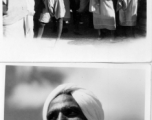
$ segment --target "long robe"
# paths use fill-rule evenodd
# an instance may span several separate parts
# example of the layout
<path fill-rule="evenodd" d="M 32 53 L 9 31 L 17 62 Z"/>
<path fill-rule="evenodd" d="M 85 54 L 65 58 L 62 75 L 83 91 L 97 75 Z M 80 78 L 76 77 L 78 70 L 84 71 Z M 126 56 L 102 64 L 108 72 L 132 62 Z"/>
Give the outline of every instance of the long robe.
<path fill-rule="evenodd" d="M 136 25 L 137 17 L 137 12 L 138 4 L 138 0 L 121 0 L 122 2 L 121 7 L 119 11 L 119 15 L 120 25 L 123 26 L 135 26 Z"/>
<path fill-rule="evenodd" d="M 6 4 L 7 8 L 4 15 L 3 16 L 3 33 L 4 37 L 11 38 L 18 38 L 33 37 L 33 23 L 34 7 L 34 0 L 33 0 L 33 4 L 31 6 L 31 1 L 21 0 L 8 0 L 8 2 L 3 2 Z"/>
<path fill-rule="evenodd" d="M 89 8 L 90 12 L 93 12 L 93 24 L 95 29 L 104 29 L 115 30 L 116 27 L 115 14 L 113 3 L 113 1 L 111 0 L 90 0 L 90 3 Z"/>

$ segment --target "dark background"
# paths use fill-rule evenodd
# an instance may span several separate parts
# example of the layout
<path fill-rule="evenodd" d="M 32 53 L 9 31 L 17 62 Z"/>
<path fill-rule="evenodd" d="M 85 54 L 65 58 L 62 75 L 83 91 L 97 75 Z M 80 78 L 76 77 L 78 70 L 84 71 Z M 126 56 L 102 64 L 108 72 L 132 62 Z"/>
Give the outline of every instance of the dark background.
<path fill-rule="evenodd" d="M 97 36 L 97 32 L 93 27 L 92 20 L 90 16 L 93 14 L 89 12 L 88 11 L 87 9 L 84 13 L 80 14 L 81 18 L 81 20 L 80 21 L 84 23 L 79 25 L 79 30 L 80 34 L 75 34 L 74 30 L 73 19 L 73 14 L 71 11 L 71 18 L 69 24 L 64 24 L 63 32 L 62 37 L 63 38 L 69 39 L 82 38 L 96 38 Z M 147 15 L 147 0 L 138 0 L 138 9 L 137 24 L 135 28 L 135 33 L 137 37 L 145 37 L 146 35 L 146 31 L 147 21 L 146 23 Z M 35 9 L 36 13 L 34 17 L 34 27 L 35 37 L 37 36 L 37 32 L 39 24 L 38 20 L 40 16 L 40 14 L 44 6 L 42 0 L 35 0 Z M 45 30 L 43 36 L 44 38 L 51 37 L 56 37 L 56 33 L 52 31 L 52 22 L 51 22 L 46 25 Z M 117 27 L 116 31 L 118 35 L 119 36 L 123 36 L 124 29 L 120 28 L 118 29 Z M 128 34 L 128 38 L 130 33 L 130 30 L 127 30 Z M 114 5 L 116 2 L 116 0 L 114 0 Z M 107 37 L 109 34 L 110 33 L 107 33 Z M 71 1 L 73 0 L 69 0 Z"/>

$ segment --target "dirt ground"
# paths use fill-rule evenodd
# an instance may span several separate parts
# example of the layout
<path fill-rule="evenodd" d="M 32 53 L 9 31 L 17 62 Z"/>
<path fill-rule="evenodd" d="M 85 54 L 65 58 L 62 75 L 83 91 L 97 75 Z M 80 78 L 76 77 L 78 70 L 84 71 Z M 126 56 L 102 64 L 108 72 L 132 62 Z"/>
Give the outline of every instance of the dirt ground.
<path fill-rule="evenodd" d="M 97 30 L 96 31 L 93 27 L 93 25 L 91 26 L 90 27 L 88 23 L 84 21 L 80 23 L 79 24 L 79 29 L 77 30 L 74 29 L 74 25 L 71 20 L 68 24 L 65 23 L 63 27 L 63 29 L 61 37 L 63 39 L 77 40 L 80 39 L 99 39 L 98 35 Z M 146 35 L 146 31 L 142 30 L 138 28 L 139 26 L 134 27 L 134 35 L 135 35 L 134 37 L 129 27 L 120 27 L 118 26 L 116 30 L 114 32 L 114 38 L 115 40 L 123 38 L 124 39 L 130 37 L 128 38 L 132 37 L 130 38 L 139 37 L 145 37 Z M 54 31 L 52 25 L 55 23 L 51 22 L 45 26 L 44 32 L 42 38 L 56 38 L 57 35 L 57 31 Z M 100 39 L 107 39 L 111 38 L 111 35 L 110 31 L 106 30 L 104 30 L 102 34 Z M 35 29 L 35 33 L 37 32 Z"/>

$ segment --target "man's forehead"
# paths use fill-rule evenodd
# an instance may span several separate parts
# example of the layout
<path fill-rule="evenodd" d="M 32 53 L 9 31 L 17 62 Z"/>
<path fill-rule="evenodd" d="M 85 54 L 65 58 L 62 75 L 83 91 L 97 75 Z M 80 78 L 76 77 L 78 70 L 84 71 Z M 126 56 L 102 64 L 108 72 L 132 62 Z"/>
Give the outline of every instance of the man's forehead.
<path fill-rule="evenodd" d="M 49 112 L 56 110 L 61 110 L 63 108 L 68 107 L 66 108 L 71 107 L 80 107 L 78 105 L 71 95 L 63 94 L 60 95 L 56 97 L 56 98 L 52 100 L 49 106 L 48 111 Z"/>

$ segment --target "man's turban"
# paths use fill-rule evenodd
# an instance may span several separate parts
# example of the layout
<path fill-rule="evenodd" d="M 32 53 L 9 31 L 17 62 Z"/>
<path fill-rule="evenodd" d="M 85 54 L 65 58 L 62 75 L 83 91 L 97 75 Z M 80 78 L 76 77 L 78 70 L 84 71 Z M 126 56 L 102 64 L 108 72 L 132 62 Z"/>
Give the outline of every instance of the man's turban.
<path fill-rule="evenodd" d="M 45 102 L 43 108 L 43 120 L 47 120 L 47 114 L 49 105 L 53 99 L 59 95 L 59 94 L 66 93 L 70 93 L 75 100 L 77 102 L 86 118 L 89 120 L 104 120 L 104 112 L 102 108 L 102 106 L 100 102 L 93 93 L 85 89 L 79 87 L 73 84 L 64 84 L 59 86 L 50 93 Z"/>

